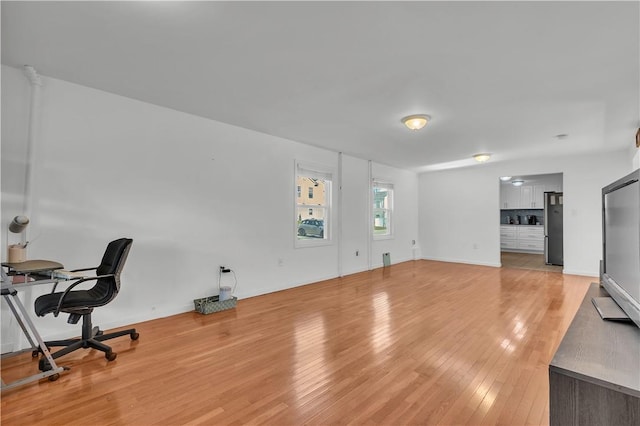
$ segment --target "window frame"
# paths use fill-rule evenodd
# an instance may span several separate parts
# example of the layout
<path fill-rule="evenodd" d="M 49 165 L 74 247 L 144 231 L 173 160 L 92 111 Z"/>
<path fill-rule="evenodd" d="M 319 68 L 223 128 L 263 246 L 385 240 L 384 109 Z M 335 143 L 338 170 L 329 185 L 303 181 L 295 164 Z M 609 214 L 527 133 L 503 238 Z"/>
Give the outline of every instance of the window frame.
<path fill-rule="evenodd" d="M 333 216 L 333 188 L 335 184 L 335 171 L 327 165 L 317 164 L 299 161 L 295 161 L 294 174 L 294 197 L 293 208 L 294 212 L 293 225 L 294 248 L 303 248 L 325 246 L 333 244 L 333 223 L 335 219 Z M 309 209 L 324 209 L 323 219 L 323 238 L 299 238 L 298 233 L 299 224 L 298 215 L 301 208 L 307 213 Z M 299 204 L 298 188 L 299 177 L 305 177 L 313 180 L 317 179 L 325 182 L 325 195 L 324 204 Z M 303 214 L 301 220 L 310 219 L 308 214 Z M 319 200 L 314 191 L 313 201 Z M 301 190 L 302 196 L 306 190 Z"/>
<path fill-rule="evenodd" d="M 390 180 L 384 179 L 373 179 L 371 189 L 372 203 L 370 207 L 372 212 L 370 228 L 371 235 L 374 240 L 379 240 L 394 239 L 394 213 L 395 191 L 394 184 Z M 387 223 L 387 232 L 383 234 L 375 234 L 375 228 L 376 212 L 384 212 Z M 376 207 L 376 188 L 386 189 L 388 194 L 388 207 Z"/>

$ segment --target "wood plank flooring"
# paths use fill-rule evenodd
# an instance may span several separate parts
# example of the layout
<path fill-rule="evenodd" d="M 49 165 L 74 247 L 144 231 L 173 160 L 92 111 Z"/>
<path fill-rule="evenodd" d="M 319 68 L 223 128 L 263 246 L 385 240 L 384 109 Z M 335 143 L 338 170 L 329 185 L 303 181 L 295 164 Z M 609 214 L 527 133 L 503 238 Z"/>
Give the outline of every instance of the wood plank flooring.
<path fill-rule="evenodd" d="M 555 272 L 562 272 L 564 266 L 554 265 L 545 265 L 544 254 L 519 253 L 513 252 L 501 252 L 501 261 L 502 267 L 509 268 L 527 269 L 544 271 Z"/>
<path fill-rule="evenodd" d="M 141 338 L 134 342 L 125 337 L 109 341 L 119 358 L 109 363 L 95 350 L 81 350 L 61 358 L 60 364 L 72 367 L 55 382 L 44 381 L 2 393 L 2 425 L 224 425 L 228 424 L 309 425 L 352 424 L 408 425 L 413 424 L 496 424 L 509 425 L 548 424 L 548 365 L 593 278 L 565 275 L 559 273 L 424 261 L 412 261 L 385 268 L 239 301 L 236 309 L 204 316 L 193 312 L 136 324 Z M 26 354 L 2 361 L 2 377 L 6 382 L 37 371 L 37 361 Z"/>

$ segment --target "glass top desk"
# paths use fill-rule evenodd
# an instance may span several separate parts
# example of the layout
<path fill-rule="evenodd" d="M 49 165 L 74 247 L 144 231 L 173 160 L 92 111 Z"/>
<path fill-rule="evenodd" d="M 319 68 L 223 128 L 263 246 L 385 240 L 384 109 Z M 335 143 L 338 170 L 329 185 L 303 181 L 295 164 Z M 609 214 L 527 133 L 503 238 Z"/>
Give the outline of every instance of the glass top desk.
<path fill-rule="evenodd" d="M 34 324 L 30 318 L 27 311 L 17 293 L 35 285 L 52 284 L 66 280 L 62 278 L 54 278 L 54 271 L 62 269 L 63 265 L 57 262 L 46 260 L 29 260 L 24 262 L 14 263 L 2 263 L 1 274 L 1 293 L 32 348 L 2 355 L 2 358 L 23 353 L 29 349 L 34 355 L 42 352 L 51 368 L 47 370 L 9 383 L 2 382 L 2 391 L 45 378 L 54 381 L 65 368 L 57 366 Z"/>

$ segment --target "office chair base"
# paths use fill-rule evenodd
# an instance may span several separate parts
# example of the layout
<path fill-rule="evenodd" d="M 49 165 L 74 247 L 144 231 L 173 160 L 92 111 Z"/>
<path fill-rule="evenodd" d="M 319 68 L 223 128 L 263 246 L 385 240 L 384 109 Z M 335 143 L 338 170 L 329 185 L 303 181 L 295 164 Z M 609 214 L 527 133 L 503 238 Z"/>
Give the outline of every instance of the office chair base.
<path fill-rule="evenodd" d="M 129 335 L 132 341 L 138 340 L 140 334 L 134 329 L 127 329 L 105 334 L 99 327 L 92 327 L 90 312 L 83 314 L 82 338 L 48 341 L 44 342 L 47 348 L 61 346 L 65 347 L 55 352 L 51 353 L 52 358 L 55 359 L 82 348 L 87 349 L 96 349 L 105 353 L 105 357 L 108 361 L 112 361 L 116 359 L 117 353 L 113 352 L 111 347 L 100 342 L 122 336 Z M 39 362 L 39 367 L 41 371 L 46 371 L 52 368 L 46 359 L 42 358 Z"/>
<path fill-rule="evenodd" d="M 45 342 L 46 346 L 65 346 L 64 348 L 51 354 L 52 358 L 55 359 L 82 348 L 89 349 L 96 349 L 105 353 L 105 357 L 108 361 L 112 361 L 116 359 L 117 355 L 108 345 L 103 344 L 97 340 L 92 338 L 93 339 L 74 339 L 62 341 L 57 341 Z M 51 368 L 46 358 L 41 358 L 39 362 L 39 368 L 41 371 L 45 371 Z"/>

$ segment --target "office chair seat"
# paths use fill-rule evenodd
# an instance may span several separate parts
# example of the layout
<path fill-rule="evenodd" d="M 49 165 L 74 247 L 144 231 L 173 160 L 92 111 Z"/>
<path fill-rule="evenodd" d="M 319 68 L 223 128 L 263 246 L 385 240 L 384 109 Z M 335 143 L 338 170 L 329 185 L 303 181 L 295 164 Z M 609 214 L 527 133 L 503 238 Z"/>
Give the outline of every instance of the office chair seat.
<path fill-rule="evenodd" d="M 91 290 L 78 290 L 69 292 L 63 301 L 60 307 L 60 312 L 79 311 L 84 311 L 107 304 L 110 299 L 108 294 L 100 295 Z M 39 316 L 43 316 L 47 314 L 56 312 L 62 291 L 41 296 L 35 301 L 35 313 Z"/>
<path fill-rule="evenodd" d="M 96 275 L 83 278 L 75 281 L 63 292 L 55 292 L 56 286 L 51 293 L 38 297 L 34 304 L 35 313 L 39 316 L 44 316 L 52 312 L 56 317 L 60 312 L 69 313 L 68 323 L 75 324 L 82 318 L 82 334 L 80 338 L 44 342 L 47 347 L 64 346 L 64 348 L 51 354 L 54 359 L 81 348 L 93 348 L 105 352 L 105 358 L 110 361 L 114 360 L 117 355 L 110 347 L 100 342 L 124 335 L 129 335 L 132 340 L 137 340 L 139 336 L 135 329 L 129 329 L 106 334 L 97 327 L 92 326 L 91 314 L 94 308 L 106 305 L 112 301 L 118 293 L 120 288 L 120 275 L 132 244 L 133 240 L 124 238 L 109 242 L 99 267 L 82 269 L 74 271 L 88 271 L 95 270 Z M 77 285 L 87 282 L 96 282 L 91 289 L 74 290 Z M 40 369 L 44 371 L 52 368 L 43 357 L 40 361 Z M 37 356 L 39 351 L 35 351 L 33 355 Z"/>

